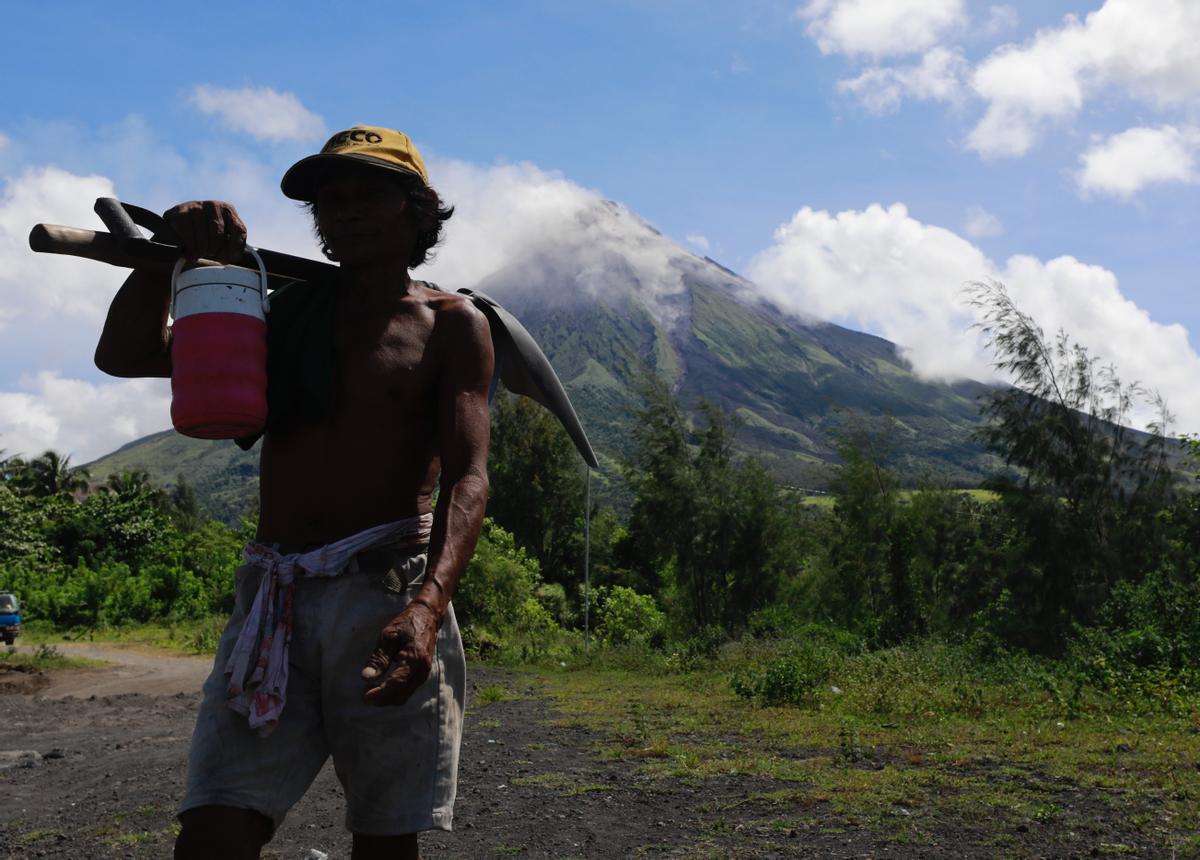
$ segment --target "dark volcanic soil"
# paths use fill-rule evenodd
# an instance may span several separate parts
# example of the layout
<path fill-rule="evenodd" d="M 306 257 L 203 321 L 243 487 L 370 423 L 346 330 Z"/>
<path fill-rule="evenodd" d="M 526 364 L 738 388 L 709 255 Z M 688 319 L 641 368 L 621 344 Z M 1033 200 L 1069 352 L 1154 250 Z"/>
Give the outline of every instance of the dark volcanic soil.
<path fill-rule="evenodd" d="M 599 759 L 595 753 L 599 735 L 557 724 L 550 704 L 530 685 L 530 676 L 474 665 L 469 667 L 467 723 L 463 742 L 455 832 L 424 834 L 421 847 L 426 858 L 813 857 L 1077 857 L 1061 847 L 1062 833 L 1021 833 L 1007 850 L 981 845 L 976 828 L 947 820 L 936 845 L 901 845 L 830 811 L 828 803 L 794 810 L 785 826 L 763 826 L 782 811 L 746 800 L 751 794 L 797 786 L 744 775 L 692 781 L 650 780 L 637 774 L 638 761 Z M 12 692 L 0 695 L 0 858 L 120 858 L 169 857 L 174 834 L 174 806 L 182 791 L 186 753 L 199 694 L 152 695 L 136 694 L 56 699 Z M 328 765 L 263 853 L 265 857 L 306 860 L 349 858 L 350 839 L 342 824 L 342 791 Z M 497 685 L 516 695 L 505 700 L 483 704 L 478 691 Z"/>
<path fill-rule="evenodd" d="M 672 856 L 691 855 L 698 841 L 722 847 L 715 856 L 762 856 L 754 847 L 757 837 L 732 830 L 714 842 L 709 826 L 719 815 L 713 810 L 773 784 L 742 776 L 680 785 L 646 781 L 635 775 L 636 762 L 601 762 L 590 751 L 596 738 L 586 731 L 553 725 L 548 704 L 534 694 L 521 675 L 472 666 L 454 832 L 426 834 L 422 843 L 425 856 L 435 858 Z M 0 858 L 113 858 L 170 856 L 174 805 L 181 793 L 186 755 L 198 694 L 167 696 L 128 694 L 104 697 L 51 699 L 28 695 L 0 695 L 0 850 Z M 335 860 L 349 857 L 349 837 L 342 827 L 342 791 L 328 765 L 264 852 L 264 856 L 300 860 L 315 848 Z M 794 846 L 786 856 L 859 857 L 873 852 L 870 834 L 817 835 L 794 832 L 770 835 Z M 518 694 L 516 699 L 472 705 L 473 693 L 487 685 L 500 685 Z"/>

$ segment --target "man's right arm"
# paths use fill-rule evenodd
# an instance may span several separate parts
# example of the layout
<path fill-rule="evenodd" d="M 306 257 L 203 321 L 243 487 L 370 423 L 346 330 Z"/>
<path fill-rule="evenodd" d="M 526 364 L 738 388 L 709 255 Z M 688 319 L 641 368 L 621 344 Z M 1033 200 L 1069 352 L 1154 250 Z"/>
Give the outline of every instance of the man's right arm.
<path fill-rule="evenodd" d="M 167 377 L 171 376 L 170 333 L 167 324 L 170 301 L 169 278 L 159 273 L 135 270 L 126 280 L 111 303 L 95 354 L 95 364 L 103 372 L 116 377 Z"/>
<path fill-rule="evenodd" d="M 170 303 L 170 278 L 160 273 L 135 270 L 121 287 L 111 304 L 95 354 L 95 365 L 104 372 L 117 377 L 167 377 L 171 376 L 170 331 L 167 325 Z M 210 201 L 190 201 L 173 207 L 164 214 L 164 219 L 179 238 L 183 254 L 192 262 L 202 257 L 229 263 L 239 259 L 245 250 L 246 228 L 236 211 L 229 203 Z"/>

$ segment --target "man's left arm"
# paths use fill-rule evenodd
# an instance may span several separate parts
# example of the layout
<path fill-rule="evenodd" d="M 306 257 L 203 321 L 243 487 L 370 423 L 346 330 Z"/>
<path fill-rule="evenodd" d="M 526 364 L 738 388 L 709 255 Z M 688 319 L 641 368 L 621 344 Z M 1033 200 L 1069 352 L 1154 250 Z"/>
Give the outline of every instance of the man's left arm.
<path fill-rule="evenodd" d="M 492 379 L 494 359 L 487 319 L 467 301 L 455 301 L 440 313 L 432 335 L 443 358 L 438 397 L 438 442 L 441 459 L 440 493 L 433 521 L 427 565 L 423 585 L 404 611 L 385 627 L 362 675 L 369 685 L 363 700 L 372 705 L 402 705 L 429 676 L 435 654 L 438 629 L 460 578 L 474 552 L 486 510 L 488 487 L 486 470 L 490 422 L 487 393 Z"/>

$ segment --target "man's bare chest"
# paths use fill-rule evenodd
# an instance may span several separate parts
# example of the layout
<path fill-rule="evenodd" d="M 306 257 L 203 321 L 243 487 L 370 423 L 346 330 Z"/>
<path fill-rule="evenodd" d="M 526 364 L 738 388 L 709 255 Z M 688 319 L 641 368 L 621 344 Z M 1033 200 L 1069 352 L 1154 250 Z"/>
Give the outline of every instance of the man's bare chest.
<path fill-rule="evenodd" d="M 338 318 L 335 325 L 335 350 L 340 406 L 397 407 L 423 412 L 432 407 L 436 391 L 437 363 L 431 344 L 432 326 L 413 314 L 400 314 L 387 319 Z"/>

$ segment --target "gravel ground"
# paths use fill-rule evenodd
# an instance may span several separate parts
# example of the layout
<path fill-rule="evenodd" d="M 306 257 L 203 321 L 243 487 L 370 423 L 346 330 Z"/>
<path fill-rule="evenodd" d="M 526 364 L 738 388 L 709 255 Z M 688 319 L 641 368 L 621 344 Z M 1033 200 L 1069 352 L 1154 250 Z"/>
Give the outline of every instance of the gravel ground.
<path fill-rule="evenodd" d="M 803 786 L 744 775 L 692 780 L 649 779 L 638 774 L 638 761 L 598 758 L 605 737 L 563 724 L 526 675 L 474 664 L 468 670 L 468 714 L 464 734 L 454 832 L 424 834 L 421 847 L 426 858 L 811 857 L 929 857 L 933 858 L 1101 856 L 1095 850 L 1068 848 L 1056 827 L 1015 832 L 1004 849 L 979 844 L 980 822 L 944 821 L 937 826 L 937 845 L 900 845 L 821 804 L 785 810 L 748 799 L 755 793 Z M 182 792 L 187 748 L 199 692 L 161 692 L 172 687 L 147 667 L 142 652 L 135 670 L 120 667 L 71 672 L 49 679 L 33 673 L 0 670 L 0 858 L 122 858 L 169 857 L 174 836 L 174 806 Z M 343 796 L 330 765 L 326 767 L 264 851 L 263 857 L 301 860 L 349 858 L 350 838 L 342 826 Z M 1078 816 L 1096 830 L 1082 844 L 1116 841 L 1121 823 L 1106 821 L 1103 807 Z M 163 669 L 175 685 L 199 683 L 179 678 L 196 667 L 171 663 Z M 508 690 L 513 697 L 485 703 L 479 691 Z M 140 692 L 83 695 L 90 688 L 106 690 L 154 689 L 157 695 Z M 1131 847 L 1138 856 L 1162 856 L 1144 844 Z"/>

